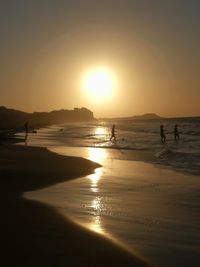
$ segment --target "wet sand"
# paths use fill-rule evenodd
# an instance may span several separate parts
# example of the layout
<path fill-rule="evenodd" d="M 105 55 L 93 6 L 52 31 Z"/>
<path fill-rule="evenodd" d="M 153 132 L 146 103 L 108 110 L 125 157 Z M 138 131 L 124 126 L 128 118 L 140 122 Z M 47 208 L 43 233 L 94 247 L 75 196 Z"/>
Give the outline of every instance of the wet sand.
<path fill-rule="evenodd" d="M 43 202 L 51 205 L 55 207 L 68 218 L 106 236 L 113 237 L 130 248 L 136 254 L 143 258 L 148 259 L 148 262 L 153 262 L 155 266 L 169 267 L 185 266 L 199 266 L 200 262 L 199 253 L 200 241 L 199 213 L 200 181 L 198 176 L 189 175 L 185 173 L 177 172 L 171 169 L 163 168 L 140 161 L 142 154 L 132 152 L 131 156 L 134 160 L 124 160 L 125 155 L 127 159 L 129 153 L 122 154 L 120 151 L 105 149 L 85 148 L 71 148 L 61 147 L 61 149 L 57 148 L 55 151 L 64 155 L 77 155 L 98 162 L 104 166 L 95 170 L 95 174 L 84 177 L 56 185 L 45 189 L 27 193 L 25 197 Z M 147 159 L 148 155 L 143 152 L 143 159 Z"/>
<path fill-rule="evenodd" d="M 21 198 L 23 192 L 37 190 L 58 183 L 90 174 L 100 165 L 82 158 L 61 156 L 53 153 L 44 148 L 16 146 L 0 146 L 0 202 L 1 214 L 0 227 L 1 243 L 0 262 L 1 266 L 95 266 L 147 266 L 145 263 L 121 247 L 118 246 L 111 241 L 99 235 L 86 230 L 60 215 L 54 208 L 31 200 Z"/>

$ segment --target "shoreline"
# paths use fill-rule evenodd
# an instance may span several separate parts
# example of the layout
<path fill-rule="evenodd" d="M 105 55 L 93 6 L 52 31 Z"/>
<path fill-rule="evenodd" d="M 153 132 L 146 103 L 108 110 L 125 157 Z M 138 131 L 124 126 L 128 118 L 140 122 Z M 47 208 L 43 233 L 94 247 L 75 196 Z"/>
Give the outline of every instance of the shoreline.
<path fill-rule="evenodd" d="M 93 160 L 96 160 L 103 165 L 102 169 L 97 170 L 95 174 L 77 179 L 35 192 L 30 192 L 25 196 L 29 199 L 36 200 L 53 206 L 59 210 L 63 215 L 77 223 L 111 238 L 117 239 L 120 243 L 128 245 L 134 254 L 154 264 L 154 266 L 177 266 L 181 265 L 186 266 L 190 264 L 194 265 L 199 262 L 198 256 L 196 252 L 198 244 L 199 228 L 196 222 L 198 214 L 199 206 L 198 202 L 199 198 L 198 189 L 200 185 L 198 177 L 191 175 L 187 175 L 168 168 L 160 168 L 156 165 L 137 161 L 117 159 L 116 151 L 90 148 L 76 149 L 63 147 L 58 153 L 65 155 L 79 156 Z"/>
<path fill-rule="evenodd" d="M 200 176 L 200 170 L 198 169 L 188 169 L 188 165 L 187 167 L 179 166 L 175 166 L 172 164 L 167 163 L 163 157 L 159 157 L 157 156 L 158 152 L 152 153 L 151 151 L 147 150 L 140 150 L 124 149 L 120 149 L 104 147 L 89 147 L 67 146 L 63 148 L 62 146 L 47 146 L 48 150 L 58 154 L 61 155 L 70 155 L 77 156 L 77 154 L 84 158 L 88 158 L 89 160 L 88 153 L 85 151 L 90 149 L 95 150 L 105 150 L 106 154 L 108 155 L 107 158 L 111 158 L 111 157 L 117 160 L 121 160 L 136 161 L 142 162 L 154 165 L 157 168 L 168 170 L 173 170 L 177 172 L 181 173 L 184 175 Z M 79 151 L 76 153 L 72 152 L 74 151 Z M 84 151 L 83 153 L 80 151 Z"/>
<path fill-rule="evenodd" d="M 62 216 L 53 208 L 46 205 L 22 198 L 22 192 L 37 190 L 51 185 L 80 177 L 93 173 L 95 168 L 100 167 L 101 165 L 79 157 L 71 157 L 61 156 L 51 152 L 45 148 L 10 145 L 3 145 L 0 150 L 1 206 L 2 217 L 1 222 L 1 266 L 8 266 L 16 265 L 25 266 L 65 266 L 68 264 L 74 266 L 147 266 L 142 260 L 121 248 L 108 239 L 83 228 L 68 220 Z"/>

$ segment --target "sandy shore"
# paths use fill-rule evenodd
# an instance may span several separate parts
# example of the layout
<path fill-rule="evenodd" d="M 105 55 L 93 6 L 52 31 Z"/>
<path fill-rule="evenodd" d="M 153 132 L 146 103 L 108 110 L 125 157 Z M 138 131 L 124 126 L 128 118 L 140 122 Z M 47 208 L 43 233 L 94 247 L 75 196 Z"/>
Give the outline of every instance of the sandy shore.
<path fill-rule="evenodd" d="M 0 146 L 0 194 L 1 218 L 0 222 L 1 236 L 1 253 L 0 262 L 1 266 L 86 266 L 148 266 L 136 257 L 110 241 L 98 235 L 84 229 L 63 217 L 54 209 L 46 205 L 21 198 L 22 192 L 35 190 L 64 181 L 92 173 L 99 165 L 82 158 L 61 156 L 53 153 L 44 148 L 13 146 Z"/>

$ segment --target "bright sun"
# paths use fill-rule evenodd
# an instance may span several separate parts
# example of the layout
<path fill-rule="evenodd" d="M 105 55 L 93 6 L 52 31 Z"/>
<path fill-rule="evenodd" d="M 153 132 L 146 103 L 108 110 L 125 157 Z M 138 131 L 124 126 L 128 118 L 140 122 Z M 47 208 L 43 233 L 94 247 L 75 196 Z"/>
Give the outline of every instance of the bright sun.
<path fill-rule="evenodd" d="M 108 68 L 102 67 L 98 67 L 90 70 L 84 75 L 83 80 L 83 87 L 85 91 L 86 95 L 86 97 L 93 101 L 98 102 L 106 101 L 112 99 L 115 90 L 117 86 L 116 79 L 114 75 Z"/>

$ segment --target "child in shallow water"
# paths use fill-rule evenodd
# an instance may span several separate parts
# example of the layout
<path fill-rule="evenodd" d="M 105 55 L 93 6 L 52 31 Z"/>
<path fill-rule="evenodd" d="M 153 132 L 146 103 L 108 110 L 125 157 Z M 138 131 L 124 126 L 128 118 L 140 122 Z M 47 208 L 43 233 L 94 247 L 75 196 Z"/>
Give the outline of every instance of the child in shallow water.
<path fill-rule="evenodd" d="M 164 130 L 164 125 L 160 125 L 160 132 L 161 142 L 164 143 L 166 142 L 166 136 Z"/>
<path fill-rule="evenodd" d="M 110 141 L 114 139 L 115 143 L 116 141 L 115 129 L 115 125 L 113 125 L 111 130 L 111 134 Z"/>
<path fill-rule="evenodd" d="M 178 125 L 176 124 L 174 127 L 174 139 L 175 141 L 179 141 L 180 138 L 178 129 Z"/>

